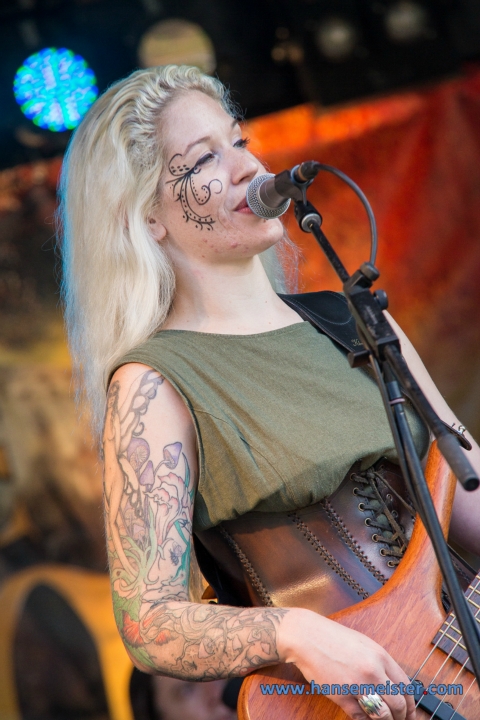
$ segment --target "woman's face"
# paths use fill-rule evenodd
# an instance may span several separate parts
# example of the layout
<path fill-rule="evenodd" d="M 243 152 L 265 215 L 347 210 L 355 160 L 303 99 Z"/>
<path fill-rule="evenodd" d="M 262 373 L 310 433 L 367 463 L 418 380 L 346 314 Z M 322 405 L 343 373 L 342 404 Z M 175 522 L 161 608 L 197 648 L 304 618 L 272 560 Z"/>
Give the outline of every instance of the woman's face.
<path fill-rule="evenodd" d="M 283 227 L 279 220 L 264 220 L 254 215 L 247 206 L 245 198 L 248 184 L 257 175 L 266 171 L 260 162 L 249 152 L 239 124 L 213 99 L 198 91 L 189 91 L 179 95 L 166 109 L 162 124 L 166 145 L 167 167 L 161 182 L 160 205 L 151 222 L 152 231 L 159 241 L 164 242 L 176 261 L 183 258 L 217 264 L 251 257 L 276 243 L 283 236 Z"/>

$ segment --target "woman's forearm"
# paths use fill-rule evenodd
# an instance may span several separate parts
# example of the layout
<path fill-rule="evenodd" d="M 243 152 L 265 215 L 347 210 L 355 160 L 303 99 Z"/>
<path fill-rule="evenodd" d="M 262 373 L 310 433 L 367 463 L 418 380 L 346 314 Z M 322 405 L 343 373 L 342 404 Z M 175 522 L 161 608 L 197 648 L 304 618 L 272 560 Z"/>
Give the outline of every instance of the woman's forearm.
<path fill-rule="evenodd" d="M 302 673 L 306 681 L 330 685 L 378 685 L 388 682 L 408 684 L 408 677 L 385 650 L 368 637 L 308 610 L 297 608 L 240 608 L 211 604 L 206 605 L 186 602 L 165 602 L 150 608 L 141 621 L 136 623 L 126 618 L 121 632 L 131 656 L 140 669 L 192 681 L 204 681 L 245 675 L 259 668 L 282 662 L 293 662 Z M 415 719 L 415 705 L 413 697 L 400 695 L 386 698 L 395 717 L 411 720 Z M 363 717 L 355 694 L 331 697 L 352 718 Z M 393 713 L 383 716 L 391 719 Z M 146 656 L 149 663 L 143 664 Z"/>
<path fill-rule="evenodd" d="M 132 659 L 141 669 L 188 680 L 199 681 L 245 675 L 259 667 L 266 666 L 286 660 L 279 651 L 278 642 L 279 627 L 286 614 L 296 611 L 282 608 L 239 608 L 213 604 L 201 604 L 186 602 L 165 602 L 154 606 L 137 622 L 131 619 L 127 612 L 123 611 L 123 623 L 119 630 Z"/>

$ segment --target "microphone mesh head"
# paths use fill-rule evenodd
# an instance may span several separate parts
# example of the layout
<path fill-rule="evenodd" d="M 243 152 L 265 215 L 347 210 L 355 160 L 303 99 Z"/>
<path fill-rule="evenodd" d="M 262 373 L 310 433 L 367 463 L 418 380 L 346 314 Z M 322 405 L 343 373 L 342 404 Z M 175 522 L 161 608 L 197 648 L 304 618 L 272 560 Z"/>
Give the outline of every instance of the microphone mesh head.
<path fill-rule="evenodd" d="M 290 199 L 286 199 L 281 205 L 276 208 L 271 208 L 267 206 L 259 199 L 258 188 L 266 179 L 274 177 L 276 176 L 270 172 L 256 177 L 248 184 L 246 196 L 247 203 L 253 213 L 260 217 L 270 219 L 276 218 L 284 214 L 287 210 L 290 204 Z"/>

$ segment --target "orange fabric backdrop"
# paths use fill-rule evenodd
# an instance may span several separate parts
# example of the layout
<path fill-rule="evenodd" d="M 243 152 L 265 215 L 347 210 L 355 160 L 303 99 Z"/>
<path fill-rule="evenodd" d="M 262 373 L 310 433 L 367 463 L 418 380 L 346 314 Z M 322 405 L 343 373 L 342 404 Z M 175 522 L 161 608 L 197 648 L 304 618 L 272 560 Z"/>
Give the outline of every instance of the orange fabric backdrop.
<path fill-rule="evenodd" d="M 390 300 L 390 309 L 412 339 L 437 383 L 464 423 L 480 439 L 480 72 L 474 68 L 461 77 L 432 86 L 323 112 L 305 105 L 251 121 L 246 128 L 252 139 L 251 147 L 275 173 L 307 159 L 313 159 L 338 167 L 360 185 L 372 204 L 379 228 L 379 250 L 377 263 L 382 275 L 377 285 L 387 290 Z M 309 197 L 324 217 L 324 231 L 351 272 L 369 257 L 369 230 L 366 216 L 360 202 L 348 187 L 330 174 L 321 173 L 310 190 Z M 300 289 L 306 291 L 325 288 L 340 289 L 340 283 L 312 236 L 300 232 L 291 214 L 286 222 L 291 236 L 302 249 Z"/>

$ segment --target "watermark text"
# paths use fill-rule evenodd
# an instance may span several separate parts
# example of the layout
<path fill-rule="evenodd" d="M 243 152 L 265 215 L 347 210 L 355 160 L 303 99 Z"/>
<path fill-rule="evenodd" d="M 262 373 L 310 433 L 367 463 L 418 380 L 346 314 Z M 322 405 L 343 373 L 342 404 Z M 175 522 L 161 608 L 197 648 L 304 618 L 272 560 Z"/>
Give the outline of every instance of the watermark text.
<path fill-rule="evenodd" d="M 320 685 L 312 681 L 309 685 L 288 683 L 284 684 L 260 684 L 260 688 L 263 695 L 324 695 L 328 696 L 341 695 L 348 695 L 361 696 L 375 693 L 379 695 L 415 695 L 417 689 L 414 684 L 398 683 L 392 683 L 388 681 L 384 684 L 324 684 Z M 424 694 L 445 696 L 446 695 L 463 695 L 463 688 L 461 684 L 432 684 L 424 689 Z"/>

